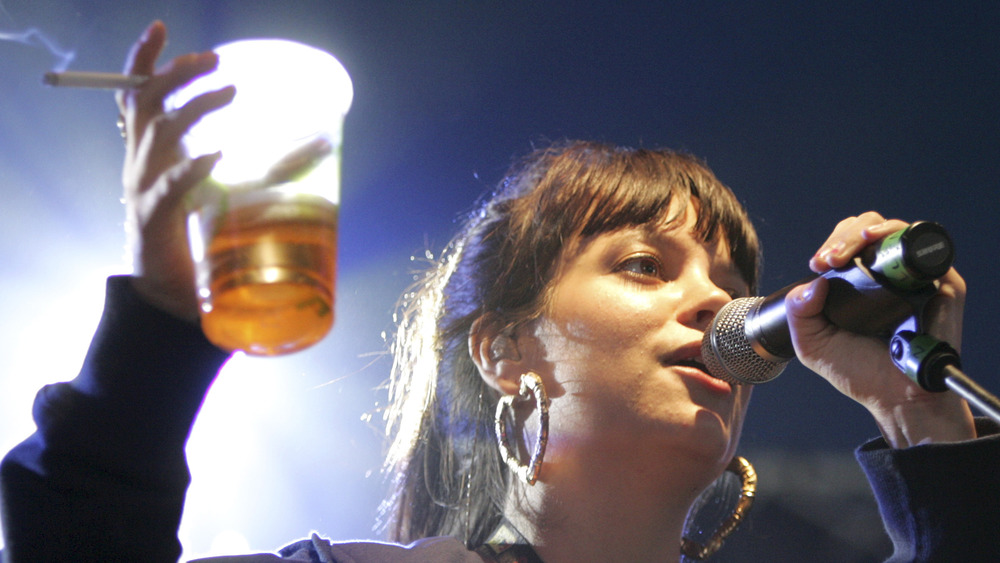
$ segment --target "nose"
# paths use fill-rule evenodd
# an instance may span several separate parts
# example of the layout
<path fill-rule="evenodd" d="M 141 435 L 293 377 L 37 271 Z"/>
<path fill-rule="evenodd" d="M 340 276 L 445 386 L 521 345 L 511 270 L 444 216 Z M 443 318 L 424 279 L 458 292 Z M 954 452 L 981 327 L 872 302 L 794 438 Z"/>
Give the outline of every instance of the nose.
<path fill-rule="evenodd" d="M 721 308 L 732 300 L 731 295 L 711 281 L 707 276 L 692 276 L 686 285 L 683 297 L 683 302 L 678 313 L 678 320 L 681 324 L 700 331 L 706 330 L 715 316 Z"/>

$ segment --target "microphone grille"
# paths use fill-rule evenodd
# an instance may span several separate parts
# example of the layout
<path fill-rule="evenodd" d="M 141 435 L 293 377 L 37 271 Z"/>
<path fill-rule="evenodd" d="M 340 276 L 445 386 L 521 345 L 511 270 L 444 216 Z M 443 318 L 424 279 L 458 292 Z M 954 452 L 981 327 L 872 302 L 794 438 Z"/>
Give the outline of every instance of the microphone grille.
<path fill-rule="evenodd" d="M 702 357 L 710 374 L 715 377 L 731 384 L 757 384 L 772 380 L 782 372 L 789 361 L 776 362 L 763 357 L 756 351 L 747 335 L 746 324 L 747 317 L 766 298 L 760 297 L 736 299 L 727 304 L 716 314 L 710 327 L 705 333 L 702 343 Z"/>

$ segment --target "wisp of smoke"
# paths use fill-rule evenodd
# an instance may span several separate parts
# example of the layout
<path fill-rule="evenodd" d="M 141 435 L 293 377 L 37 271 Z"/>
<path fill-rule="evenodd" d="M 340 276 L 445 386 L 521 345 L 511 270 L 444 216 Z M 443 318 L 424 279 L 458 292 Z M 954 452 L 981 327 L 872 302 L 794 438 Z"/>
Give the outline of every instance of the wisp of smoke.
<path fill-rule="evenodd" d="M 37 28 L 32 28 L 25 31 L 16 33 L 0 31 L 0 40 L 12 41 L 22 43 L 31 46 L 42 47 L 48 50 L 51 54 L 57 58 L 57 62 L 55 66 L 52 70 L 56 72 L 61 72 L 67 69 L 75 57 L 75 51 L 62 49 L 54 40 L 48 37 Z"/>

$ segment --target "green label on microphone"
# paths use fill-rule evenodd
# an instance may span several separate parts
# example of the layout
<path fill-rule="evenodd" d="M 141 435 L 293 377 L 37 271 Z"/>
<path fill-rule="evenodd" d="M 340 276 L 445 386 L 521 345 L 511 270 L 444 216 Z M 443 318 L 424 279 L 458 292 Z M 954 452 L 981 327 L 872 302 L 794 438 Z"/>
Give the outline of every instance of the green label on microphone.
<path fill-rule="evenodd" d="M 883 275 L 894 287 L 905 290 L 918 288 L 928 283 L 913 276 L 906 264 L 905 255 L 905 243 L 903 238 L 908 229 L 902 229 L 886 237 L 879 243 L 876 253 L 876 257 L 871 269 Z"/>

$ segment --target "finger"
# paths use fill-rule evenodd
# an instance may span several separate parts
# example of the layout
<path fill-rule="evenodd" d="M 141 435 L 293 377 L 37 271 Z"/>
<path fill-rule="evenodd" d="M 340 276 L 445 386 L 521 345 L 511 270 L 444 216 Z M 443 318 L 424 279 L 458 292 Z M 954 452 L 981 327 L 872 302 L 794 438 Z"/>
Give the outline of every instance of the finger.
<path fill-rule="evenodd" d="M 929 301 L 924 310 L 923 316 L 927 331 L 932 336 L 948 343 L 955 349 L 960 351 L 961 347 L 963 316 L 966 294 L 966 283 L 953 267 L 937 281 L 940 281 L 938 294 Z"/>
<path fill-rule="evenodd" d="M 800 324 L 804 321 L 819 320 L 822 316 L 823 309 L 828 288 L 828 280 L 819 276 L 810 282 L 793 288 L 786 296 L 786 306 L 790 326 L 796 323 Z M 824 318 L 822 324 L 815 324 L 810 334 L 814 334 L 824 329 L 828 323 Z"/>
<path fill-rule="evenodd" d="M 131 49 L 126 59 L 124 70 L 126 74 L 152 75 L 155 70 L 155 64 L 166 42 L 166 28 L 162 21 L 155 21 L 150 24 Z"/>
<path fill-rule="evenodd" d="M 163 67 L 158 74 L 145 83 L 139 91 L 139 103 L 145 110 L 156 110 L 162 107 L 163 101 L 168 95 L 197 78 L 216 69 L 218 65 L 218 55 L 211 51 L 207 52 L 187 54 L 176 57 Z"/>
<path fill-rule="evenodd" d="M 134 182 L 125 181 L 126 191 L 141 193 L 157 187 L 159 175 L 187 157 L 181 145 L 181 139 L 191 128 L 194 124 L 208 113 L 231 102 L 235 93 L 233 86 L 199 95 L 177 110 L 159 115 L 151 119 L 145 130 L 145 135 L 136 146 L 134 158 L 130 152 L 131 159 L 145 164 L 135 170 L 139 175 Z"/>
<path fill-rule="evenodd" d="M 236 89 L 232 86 L 227 86 L 220 89 L 201 94 L 193 98 L 175 111 L 173 120 L 177 126 L 177 134 L 173 142 L 179 141 L 180 137 L 189 131 L 191 127 L 207 115 L 231 103 L 236 95 Z"/>
<path fill-rule="evenodd" d="M 183 106 L 173 111 L 153 116 L 144 127 L 146 134 L 141 138 L 135 138 L 130 141 L 130 146 L 135 146 L 136 150 L 142 150 L 146 154 L 166 156 L 171 155 L 170 159 L 174 160 L 181 157 L 180 139 L 189 131 L 191 127 L 207 114 L 232 102 L 235 95 L 235 88 L 231 86 L 205 93 L 195 97 Z M 156 167 L 149 167 L 148 173 L 156 175 Z"/>
<path fill-rule="evenodd" d="M 124 69 L 125 74 L 135 74 L 149 76 L 155 72 L 155 64 L 166 42 L 166 28 L 162 21 L 154 21 L 146 29 L 127 54 Z M 115 94 L 120 109 L 124 114 L 125 102 L 125 91 L 120 90 Z"/>
<path fill-rule="evenodd" d="M 120 99 L 120 107 L 126 123 L 126 137 L 133 147 L 141 142 L 142 133 L 152 119 L 157 118 L 164 110 L 164 101 L 168 95 L 199 76 L 209 73 L 217 67 L 218 57 L 213 51 L 204 53 L 183 55 L 174 59 L 159 73 L 153 76 L 139 88 L 124 91 Z"/>
<path fill-rule="evenodd" d="M 265 185 L 275 185 L 287 182 L 303 176 L 313 169 L 332 152 L 333 146 L 328 139 L 318 138 L 291 152 L 270 168 L 265 176 Z"/>
<path fill-rule="evenodd" d="M 144 142 L 148 129 L 153 122 L 169 122 L 175 115 L 164 116 L 164 100 L 169 93 L 200 75 L 209 72 L 217 66 L 218 59 L 213 52 L 196 55 L 185 55 L 174 60 L 169 74 L 154 76 L 139 88 L 127 91 L 125 95 L 125 109 L 123 113 L 125 125 L 126 151 L 129 155 L 134 154 Z M 183 128 L 181 135 L 191 123 L 201 118 L 200 114 L 180 123 Z M 228 99 L 221 102 L 222 106 L 232 101 L 232 94 L 228 94 Z M 169 138 L 171 143 L 175 143 L 177 138 Z M 155 134 L 159 135 L 164 132 L 160 131 Z"/>
<path fill-rule="evenodd" d="M 819 358 L 828 357 L 830 354 L 826 347 L 835 346 L 833 336 L 843 331 L 828 321 L 823 311 L 829 288 L 829 280 L 821 276 L 806 284 L 800 285 L 788 293 L 785 301 L 788 323 L 794 347 L 797 355 L 806 365 L 815 370 L 814 361 Z"/>
<path fill-rule="evenodd" d="M 221 89 L 205 93 L 195 97 L 181 107 L 158 118 L 154 135 L 156 139 L 156 146 L 173 149 L 180 141 L 181 137 L 189 131 L 191 127 L 208 114 L 231 103 L 235 95 L 235 88 L 230 85 Z"/>
<path fill-rule="evenodd" d="M 814 272 L 821 273 L 830 269 L 844 266 L 865 247 L 891 233 L 906 227 L 908 223 L 898 220 L 887 220 L 879 214 L 874 212 L 867 212 L 856 217 L 851 217 L 840 222 L 828 238 L 810 260 L 809 266 Z"/>
<path fill-rule="evenodd" d="M 186 195 L 210 175 L 214 167 L 221 157 L 221 153 L 217 152 L 196 158 L 181 161 L 173 166 L 152 189 L 150 194 L 157 203 L 155 208 L 161 213 L 169 213 L 178 210 Z"/>

